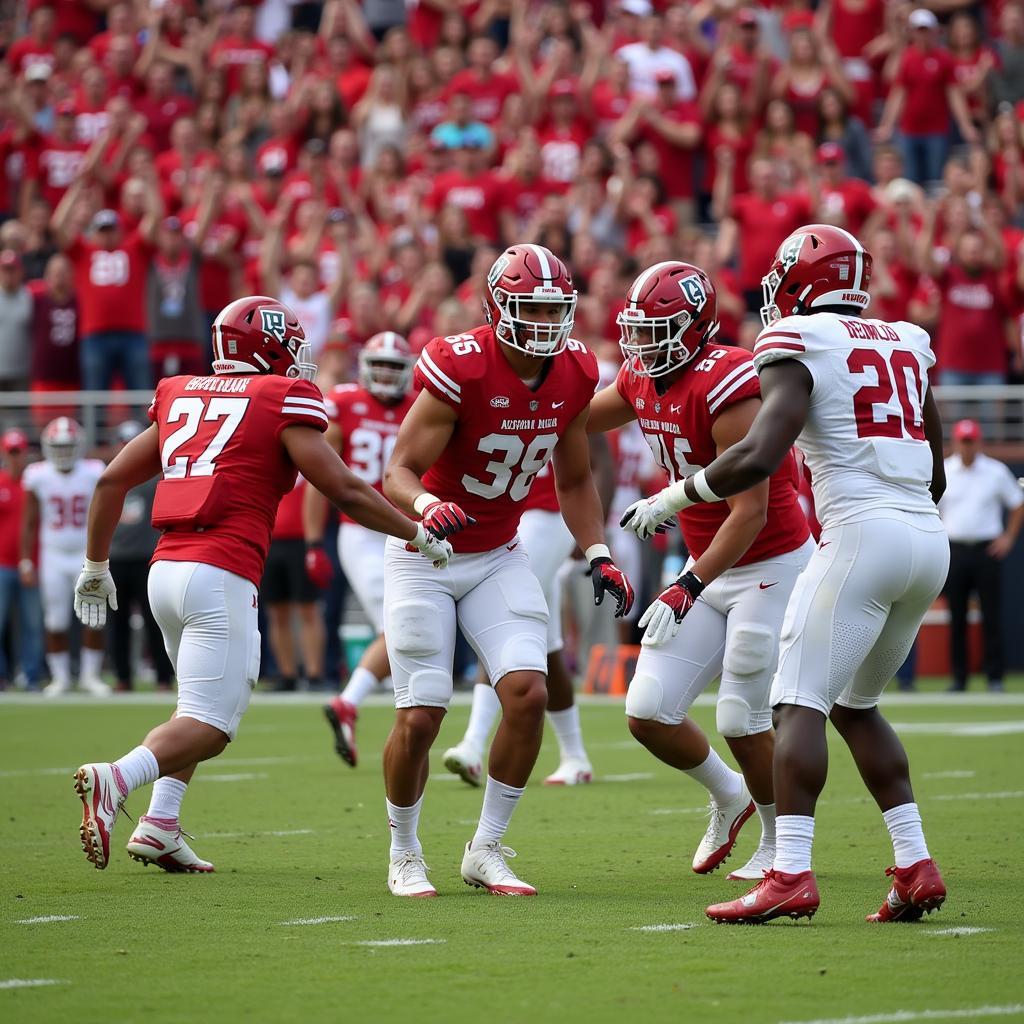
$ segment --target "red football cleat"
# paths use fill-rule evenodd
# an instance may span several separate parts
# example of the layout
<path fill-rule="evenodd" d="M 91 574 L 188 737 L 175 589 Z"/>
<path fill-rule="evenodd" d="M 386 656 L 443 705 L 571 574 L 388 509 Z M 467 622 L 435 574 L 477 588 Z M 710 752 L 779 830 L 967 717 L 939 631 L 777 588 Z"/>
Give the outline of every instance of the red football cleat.
<path fill-rule="evenodd" d="M 358 715 L 356 705 L 335 696 L 323 709 L 334 734 L 336 751 L 342 760 L 354 768 L 357 763 L 357 752 L 355 738 L 355 725 Z"/>
<path fill-rule="evenodd" d="M 820 900 L 813 871 L 806 871 L 794 874 L 783 873 L 773 869 L 765 872 L 764 879 L 744 896 L 738 899 L 708 907 L 705 914 L 716 923 L 739 923 L 756 924 L 787 916 L 795 920 L 803 917 L 812 918 L 819 906 Z"/>
<path fill-rule="evenodd" d="M 867 922 L 884 923 L 898 921 L 918 921 L 924 914 L 940 908 L 946 897 L 946 889 L 938 867 L 932 859 L 925 859 L 905 868 L 889 867 L 885 874 L 893 878 L 892 887 L 879 911 L 866 917 Z"/>

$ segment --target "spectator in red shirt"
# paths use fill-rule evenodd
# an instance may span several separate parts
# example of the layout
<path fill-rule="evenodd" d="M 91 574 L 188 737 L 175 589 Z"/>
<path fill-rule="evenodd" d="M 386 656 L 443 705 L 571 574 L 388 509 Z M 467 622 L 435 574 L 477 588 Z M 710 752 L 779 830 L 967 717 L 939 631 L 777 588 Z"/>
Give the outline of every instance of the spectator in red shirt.
<path fill-rule="evenodd" d="M 859 178 L 847 177 L 844 171 L 844 152 L 837 143 L 827 142 L 818 147 L 816 157 L 819 177 L 815 185 L 820 218 L 826 223 L 843 227 L 859 237 L 868 219 L 878 208 L 869 185 Z"/>
<path fill-rule="evenodd" d="M 495 71 L 495 65 L 500 55 L 496 41 L 488 35 L 478 35 L 472 39 L 467 51 L 468 67 L 456 74 L 449 83 L 447 93 L 451 95 L 457 92 L 467 93 L 471 98 L 471 112 L 474 119 L 489 124 L 496 122 L 508 96 L 520 90 L 515 75 Z"/>
<path fill-rule="evenodd" d="M 31 287 L 33 302 L 30 326 L 31 352 L 30 385 L 32 392 L 49 393 L 63 391 L 78 391 L 81 387 L 79 315 L 72 265 L 64 254 L 56 254 L 49 259 L 43 280 L 33 282 Z M 74 416 L 74 408 L 40 404 L 33 406 L 33 418 L 40 429 L 56 416 Z"/>
<path fill-rule="evenodd" d="M 541 146 L 543 173 L 550 180 L 570 185 L 576 179 L 583 149 L 593 133 L 580 110 L 577 85 L 572 79 L 559 79 L 552 84 L 548 101 L 547 115 L 538 126 L 538 138 Z"/>
<path fill-rule="evenodd" d="M 28 437 L 19 429 L 7 429 L 0 439 L 0 690 L 6 690 L 12 681 L 7 656 L 8 645 L 4 642 L 6 633 L 13 643 L 15 639 L 28 690 L 38 690 L 42 675 L 42 616 L 37 585 L 27 585 L 22 582 L 19 560 L 19 542 L 24 500 L 21 478 L 28 461 Z M 17 608 L 17 630 L 11 616 Z M 34 576 L 35 566 L 30 560 L 28 566 Z"/>
<path fill-rule="evenodd" d="M 719 169 L 713 206 L 719 216 L 724 216 L 718 238 L 719 257 L 723 264 L 729 264 L 738 249 L 738 275 L 749 313 L 758 314 L 762 304 L 761 279 L 768 270 L 778 247 L 788 235 L 811 219 L 812 210 L 807 197 L 801 194 L 780 192 L 772 161 L 762 158 L 753 158 L 749 168 L 750 192 L 733 195 L 731 183 L 732 169 L 726 164 Z"/>
<path fill-rule="evenodd" d="M 29 34 L 12 42 L 4 58 L 16 76 L 23 75 L 32 64 L 43 64 L 52 70 L 54 62 L 54 44 L 56 37 L 56 23 L 53 8 L 48 6 L 40 6 L 33 11 L 29 18 Z"/>
<path fill-rule="evenodd" d="M 243 4 L 237 4 L 230 14 L 231 32 L 213 45 L 209 53 L 209 67 L 226 70 L 226 86 L 229 94 L 234 93 L 239 87 L 241 71 L 245 65 L 255 62 L 269 62 L 274 56 L 274 49 L 254 35 L 255 15 L 253 7 Z"/>
<path fill-rule="evenodd" d="M 161 152 L 169 148 L 171 128 L 178 119 L 194 114 L 195 105 L 192 99 L 174 89 L 173 67 L 167 61 L 159 60 L 151 65 L 146 75 L 146 91 L 134 104 L 135 109 L 146 119 L 147 133 L 152 140 L 156 151 Z"/>
<path fill-rule="evenodd" d="M 487 160 L 484 151 L 472 144 L 473 140 L 467 138 L 462 146 L 455 150 L 455 165 L 453 169 L 439 174 L 435 180 L 433 188 L 426 200 L 427 207 L 436 215 L 444 205 L 449 204 L 459 207 L 465 212 L 471 233 L 482 242 L 495 243 L 500 240 L 500 225 L 499 221 L 504 189 L 501 180 L 486 167 Z"/>
<path fill-rule="evenodd" d="M 30 180 L 41 196 L 52 208 L 56 206 L 78 175 L 84 161 L 88 146 L 75 138 L 75 107 L 70 101 L 64 101 L 57 106 L 55 112 L 56 116 L 53 134 L 39 139 L 35 151 Z"/>
<path fill-rule="evenodd" d="M 979 27 L 976 18 L 965 12 L 959 12 L 951 18 L 948 30 L 949 48 L 953 63 L 954 77 L 964 95 L 969 116 L 976 127 L 986 123 L 988 112 L 987 107 L 988 103 L 987 80 L 990 72 L 998 66 L 999 60 L 994 50 L 980 44 Z"/>
<path fill-rule="evenodd" d="M 119 213 L 109 209 L 101 210 L 93 217 L 88 237 L 79 233 L 73 221 L 79 210 L 79 197 L 83 179 L 78 178 L 54 212 L 52 224 L 55 237 L 72 262 L 81 315 L 81 361 L 83 387 L 88 390 L 108 390 L 117 372 L 128 390 L 142 390 L 151 386 L 151 379 L 145 315 L 145 282 L 152 251 L 152 241 L 163 207 L 154 178 L 147 192 L 149 207 L 137 230 L 124 234 Z"/>
<path fill-rule="evenodd" d="M 905 231 L 881 227 L 870 236 L 867 246 L 873 257 L 871 285 L 871 302 L 864 315 L 891 322 L 912 319 L 910 306 L 919 285 L 919 275 L 913 257 L 912 245 Z"/>
<path fill-rule="evenodd" d="M 950 112 L 955 120 L 964 141 L 971 143 L 978 141 L 978 133 L 970 119 L 963 93 L 956 82 L 952 56 L 937 43 L 938 20 L 930 10 L 919 8 L 908 19 L 913 39 L 904 52 L 876 134 L 878 141 L 886 142 L 892 136 L 898 122 L 907 176 L 919 184 L 940 180 L 950 144 Z"/>

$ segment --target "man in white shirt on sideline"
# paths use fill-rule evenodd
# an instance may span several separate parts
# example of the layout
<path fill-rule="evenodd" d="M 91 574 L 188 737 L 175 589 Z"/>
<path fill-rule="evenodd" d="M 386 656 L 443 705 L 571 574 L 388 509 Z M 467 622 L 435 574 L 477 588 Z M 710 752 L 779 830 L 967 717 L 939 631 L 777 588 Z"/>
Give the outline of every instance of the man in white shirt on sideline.
<path fill-rule="evenodd" d="M 659 74 L 667 72 L 675 76 L 678 100 L 689 101 L 696 98 L 697 92 L 693 70 L 687 58 L 678 51 L 663 44 L 663 19 L 653 8 L 649 0 L 623 0 L 622 9 L 639 17 L 640 40 L 624 45 L 616 51 L 615 56 L 626 63 L 630 71 L 630 86 L 634 92 L 654 98 L 658 91 L 657 79 Z"/>
<path fill-rule="evenodd" d="M 980 452 L 981 428 L 975 420 L 963 419 L 953 427 L 954 454 L 945 459 L 947 489 L 938 507 L 950 541 L 951 556 L 949 572 L 944 592 L 950 608 L 952 692 L 966 691 L 968 671 L 967 642 L 967 612 L 970 593 L 977 592 L 981 609 L 984 639 L 984 665 L 989 691 L 1002 692 L 1004 670 L 1002 646 L 1001 562 L 1011 550 L 1024 523 L 1024 493 L 1008 466 Z M 1008 513 L 1004 527 L 1004 511 Z"/>

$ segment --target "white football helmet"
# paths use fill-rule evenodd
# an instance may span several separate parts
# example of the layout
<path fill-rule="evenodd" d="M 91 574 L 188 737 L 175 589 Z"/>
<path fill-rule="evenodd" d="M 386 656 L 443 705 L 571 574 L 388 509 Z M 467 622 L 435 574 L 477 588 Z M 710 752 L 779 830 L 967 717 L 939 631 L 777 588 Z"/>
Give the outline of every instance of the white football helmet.
<path fill-rule="evenodd" d="M 408 342 L 402 335 L 392 331 L 384 331 L 376 334 L 370 338 L 360 352 L 358 359 L 360 385 L 381 401 L 397 401 L 405 397 L 412 383 L 412 372 L 415 361 Z"/>
<path fill-rule="evenodd" d="M 81 455 L 83 436 L 82 428 L 75 420 L 62 416 L 48 423 L 41 434 L 41 447 L 44 458 L 59 471 L 64 473 L 71 472 Z"/>

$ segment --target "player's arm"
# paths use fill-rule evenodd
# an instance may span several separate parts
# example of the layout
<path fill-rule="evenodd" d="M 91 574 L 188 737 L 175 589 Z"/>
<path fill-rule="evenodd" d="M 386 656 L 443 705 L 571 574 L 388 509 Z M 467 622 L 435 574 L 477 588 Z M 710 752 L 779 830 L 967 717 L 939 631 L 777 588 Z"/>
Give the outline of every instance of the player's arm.
<path fill-rule="evenodd" d="M 116 589 L 109 571 L 109 549 L 114 532 L 120 520 L 126 495 L 132 489 L 159 474 L 162 468 L 157 427 L 153 424 L 127 444 L 105 468 L 95 487 L 88 514 L 86 554 L 83 568 L 75 587 L 74 607 L 77 616 L 85 626 L 96 629 L 104 627 L 108 603 L 112 609 L 117 610 Z"/>
<path fill-rule="evenodd" d="M 590 564 L 595 593 L 595 604 L 601 604 L 607 591 L 616 598 L 616 618 L 626 614 L 633 604 L 634 594 L 628 579 L 614 564 L 605 538 L 603 509 L 591 469 L 589 444 L 587 434 L 588 410 L 584 409 L 572 422 L 561 437 L 553 453 L 556 491 L 563 519 Z"/>
<path fill-rule="evenodd" d="M 765 366 L 759 376 L 763 404 L 745 437 L 722 454 L 708 467 L 682 481 L 671 484 L 645 502 L 637 502 L 626 510 L 620 524 L 645 539 L 655 532 L 656 527 L 686 507 L 703 502 L 720 501 L 756 486 L 774 473 L 796 440 L 807 419 L 813 382 L 809 370 L 796 360 L 784 359 Z"/>
<path fill-rule="evenodd" d="M 588 437 L 589 455 L 594 483 L 601 503 L 603 518 L 605 523 L 616 491 L 616 468 L 607 438 L 600 434 L 593 434 Z"/>
<path fill-rule="evenodd" d="M 305 564 L 307 574 L 312 582 L 319 587 L 327 587 L 333 576 L 333 566 L 323 546 L 323 538 L 328 508 L 328 500 L 316 487 L 306 486 L 304 491 L 302 515 L 304 538 L 306 547 Z M 340 429 L 336 423 L 331 423 L 325 434 L 325 439 L 332 449 L 340 454 L 342 449 L 342 439 Z"/>
<path fill-rule="evenodd" d="M 383 487 L 388 498 L 401 508 L 421 516 L 424 525 L 438 536 L 447 537 L 473 524 L 475 520 L 453 502 L 443 500 L 427 491 L 422 484 L 422 475 L 440 458 L 453 434 L 457 420 L 457 411 L 424 389 L 416 399 L 400 428 L 392 454 L 384 472 Z"/>
<path fill-rule="evenodd" d="M 636 418 L 634 409 L 619 392 L 614 383 L 599 391 L 592 400 L 589 407 L 589 418 L 586 425 L 587 432 L 591 434 L 602 433 L 622 426 Z"/>
<path fill-rule="evenodd" d="M 40 517 L 40 508 L 38 498 L 33 491 L 27 490 L 25 494 L 19 543 L 19 579 L 24 586 L 35 586 L 37 582 L 36 570 L 33 555 L 37 539 Z"/>
<path fill-rule="evenodd" d="M 946 486 L 943 446 L 943 438 L 941 417 L 932 391 L 930 388 L 926 393 L 923 409 L 923 421 L 926 439 L 932 453 L 932 475 L 929 487 L 932 498 L 936 505 L 944 494 Z"/>

